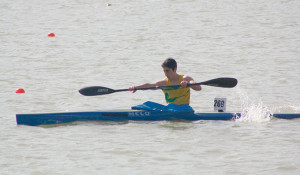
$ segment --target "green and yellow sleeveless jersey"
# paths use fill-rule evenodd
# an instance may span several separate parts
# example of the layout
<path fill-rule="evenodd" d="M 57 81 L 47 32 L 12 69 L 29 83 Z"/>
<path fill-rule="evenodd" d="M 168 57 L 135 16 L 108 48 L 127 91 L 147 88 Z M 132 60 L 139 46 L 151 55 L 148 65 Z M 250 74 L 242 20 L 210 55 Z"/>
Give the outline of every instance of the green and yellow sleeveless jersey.
<path fill-rule="evenodd" d="M 179 87 L 175 88 L 167 88 L 163 89 L 163 94 L 164 92 L 166 102 L 169 104 L 171 103 L 179 105 L 185 104 L 189 104 L 190 100 L 190 88 L 184 88 Z M 171 81 L 166 77 L 165 79 L 166 81 L 166 85 L 172 85 Z M 182 80 L 183 82 L 183 75 L 179 75 L 179 79 L 178 83 L 179 85 Z"/>

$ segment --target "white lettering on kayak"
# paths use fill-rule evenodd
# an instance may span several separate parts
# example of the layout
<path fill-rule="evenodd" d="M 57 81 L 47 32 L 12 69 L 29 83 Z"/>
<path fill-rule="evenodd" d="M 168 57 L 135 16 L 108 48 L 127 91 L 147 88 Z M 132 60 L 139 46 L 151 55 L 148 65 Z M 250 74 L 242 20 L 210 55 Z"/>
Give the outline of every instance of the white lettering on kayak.
<path fill-rule="evenodd" d="M 134 117 L 143 116 L 150 116 L 150 112 L 144 111 L 139 111 L 135 112 L 129 112 L 129 114 L 128 115 L 132 117 L 133 117 L 136 116 Z"/>

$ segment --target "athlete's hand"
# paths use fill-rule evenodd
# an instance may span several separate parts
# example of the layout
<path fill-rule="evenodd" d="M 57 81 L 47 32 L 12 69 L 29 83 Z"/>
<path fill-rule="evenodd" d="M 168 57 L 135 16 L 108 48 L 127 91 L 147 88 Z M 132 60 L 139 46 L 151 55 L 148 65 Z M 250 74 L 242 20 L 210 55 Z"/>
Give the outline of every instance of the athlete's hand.
<path fill-rule="evenodd" d="M 133 92 L 131 93 L 135 93 L 136 91 L 136 87 L 134 86 L 131 86 L 131 88 L 130 86 L 128 90 Z"/>
<path fill-rule="evenodd" d="M 184 82 L 183 80 L 180 84 L 182 88 L 186 88 L 188 84 L 188 82 L 184 80 Z"/>

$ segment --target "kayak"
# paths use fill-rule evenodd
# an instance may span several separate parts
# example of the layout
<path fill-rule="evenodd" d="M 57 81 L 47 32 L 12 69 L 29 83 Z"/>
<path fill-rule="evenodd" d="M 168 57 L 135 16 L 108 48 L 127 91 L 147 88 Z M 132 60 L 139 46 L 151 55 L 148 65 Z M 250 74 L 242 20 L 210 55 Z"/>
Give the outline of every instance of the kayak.
<path fill-rule="evenodd" d="M 136 121 L 149 121 L 172 120 L 230 120 L 236 117 L 236 114 L 232 113 L 200 113 L 178 112 L 164 112 L 154 111 L 132 110 L 127 110 L 123 111 L 104 111 L 82 112 L 77 112 L 55 113 L 33 114 L 17 114 L 17 124 L 28 125 L 32 126 L 41 125 L 55 124 L 71 122 L 78 121 L 116 121 L 118 122 L 131 120 Z"/>
<path fill-rule="evenodd" d="M 132 107 L 132 109 L 128 110 L 97 111 L 83 112 L 70 112 L 50 113 L 28 114 L 16 114 L 17 125 L 28 125 L 32 126 L 67 123 L 78 121 L 107 121 L 112 122 L 135 121 L 154 121 L 171 120 L 180 121 L 184 120 L 186 121 L 209 120 L 233 120 L 237 119 L 241 117 L 241 113 L 221 112 L 196 112 L 189 106 L 178 105 L 175 107 L 172 105 L 165 106 L 151 102 L 146 102 L 146 103 Z M 280 113 L 276 114 L 273 114 L 273 117 L 283 119 L 289 119 L 300 118 L 300 114 L 296 113 Z"/>
<path fill-rule="evenodd" d="M 16 116 L 17 120 L 17 124 L 28 125 L 32 126 L 54 124 L 65 123 L 77 121 L 110 121 L 119 122 L 132 120 L 133 121 L 150 121 L 173 120 L 186 120 L 190 121 L 199 120 L 230 120 L 236 118 L 238 115 L 234 113 L 201 113 L 179 112 L 163 112 L 155 111 L 133 110 L 126 110 L 124 111 L 104 111 L 82 112 L 76 112 L 54 113 L 30 114 L 17 114 Z"/>
<path fill-rule="evenodd" d="M 72 122 L 79 121 L 112 121 L 116 122 L 127 121 L 131 120 L 134 121 L 150 121 L 173 120 L 185 120 L 189 121 L 204 120 L 232 120 L 240 118 L 241 114 L 239 113 L 210 112 L 201 113 L 183 112 L 163 112 L 155 111 L 133 110 L 126 110 L 124 111 L 104 111 L 82 112 L 75 112 L 53 113 L 27 114 L 17 114 L 16 117 L 18 125 L 28 125 L 32 126 L 43 125 L 56 124 Z M 283 119 L 289 119 L 300 118 L 300 114 L 288 113 L 280 113 L 276 114 L 273 114 L 273 117 Z"/>

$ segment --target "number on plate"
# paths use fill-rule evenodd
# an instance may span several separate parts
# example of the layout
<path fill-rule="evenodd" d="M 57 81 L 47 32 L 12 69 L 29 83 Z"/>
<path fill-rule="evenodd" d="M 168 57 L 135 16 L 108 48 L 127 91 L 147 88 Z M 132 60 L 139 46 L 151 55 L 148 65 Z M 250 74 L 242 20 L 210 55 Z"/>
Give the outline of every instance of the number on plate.
<path fill-rule="evenodd" d="M 227 111 L 226 110 L 226 98 L 215 98 L 214 101 L 214 111 L 223 112 Z"/>

